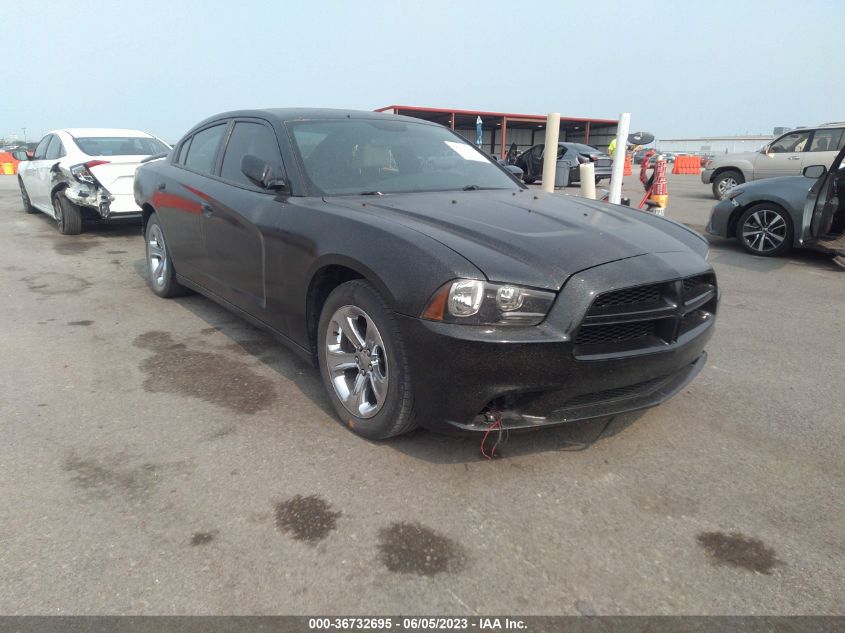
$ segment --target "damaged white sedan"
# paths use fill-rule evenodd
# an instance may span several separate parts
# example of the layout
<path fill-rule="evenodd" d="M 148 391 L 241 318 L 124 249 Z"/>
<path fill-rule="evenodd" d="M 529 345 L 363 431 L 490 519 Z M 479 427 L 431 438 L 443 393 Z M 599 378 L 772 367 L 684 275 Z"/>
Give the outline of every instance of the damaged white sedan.
<path fill-rule="evenodd" d="M 141 219 L 141 210 L 134 202 L 133 189 L 135 170 L 140 163 L 152 156 L 164 156 L 172 149 L 160 139 L 141 131 L 126 129 L 94 128 L 75 128 L 52 131 L 43 138 L 35 149 L 28 152 L 16 152 L 15 157 L 22 161 L 18 167 L 18 178 L 24 210 L 30 213 L 42 211 L 55 219 L 60 233 L 69 235 L 81 233 L 84 221 L 109 222 Z"/>

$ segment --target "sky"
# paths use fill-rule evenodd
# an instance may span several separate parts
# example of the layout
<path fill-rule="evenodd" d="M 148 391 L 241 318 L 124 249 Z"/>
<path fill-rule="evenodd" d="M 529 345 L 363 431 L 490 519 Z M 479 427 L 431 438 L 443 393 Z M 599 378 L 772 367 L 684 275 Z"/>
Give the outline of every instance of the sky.
<path fill-rule="evenodd" d="M 73 0 L 7 0 L 0 5 L 0 27 L 7 45 L 0 69 L 0 137 L 15 134 L 34 141 L 51 129 L 67 127 L 125 127 L 145 130 L 172 142 L 204 117 L 238 108 L 285 107 L 337 107 L 369 110 L 393 104 L 538 114 L 559 111 L 563 116 L 611 118 L 630 111 L 632 130 L 646 130 L 661 138 L 771 132 L 776 125 L 790 127 L 845 120 L 845 87 L 840 70 L 845 51 L 845 0 L 571 1 L 313 0 L 309 2 L 234 0 Z"/>

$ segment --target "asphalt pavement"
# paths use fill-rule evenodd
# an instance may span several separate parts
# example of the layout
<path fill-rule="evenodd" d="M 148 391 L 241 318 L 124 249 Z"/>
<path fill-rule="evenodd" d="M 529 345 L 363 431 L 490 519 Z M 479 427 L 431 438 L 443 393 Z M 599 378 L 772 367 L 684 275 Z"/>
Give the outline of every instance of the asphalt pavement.
<path fill-rule="evenodd" d="M 498 460 L 484 460 L 474 439 L 439 436 L 423 430 L 387 442 L 367 442 L 337 424 L 316 370 L 261 332 L 201 296 L 160 300 L 146 287 L 143 240 L 137 227 L 92 227 L 80 236 L 60 236 L 47 215 L 23 213 L 14 177 L 2 176 L 0 194 L 0 614 L 845 614 L 845 534 L 842 369 L 845 346 L 845 274 L 825 256 L 801 251 L 781 259 L 752 258 L 731 241 L 712 239 L 712 257 L 723 295 L 708 365 L 691 385 L 665 405 L 639 414 L 510 436 Z M 696 176 L 670 176 L 668 216 L 702 230 L 714 201 Z M 636 203 L 642 191 L 632 176 L 625 189 Z"/>

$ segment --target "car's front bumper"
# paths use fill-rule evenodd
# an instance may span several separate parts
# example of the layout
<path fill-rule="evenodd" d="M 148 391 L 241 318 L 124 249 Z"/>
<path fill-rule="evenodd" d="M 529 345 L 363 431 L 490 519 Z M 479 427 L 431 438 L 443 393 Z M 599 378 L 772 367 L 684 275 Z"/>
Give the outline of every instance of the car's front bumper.
<path fill-rule="evenodd" d="M 725 237 L 731 237 L 731 216 L 736 212 L 739 207 L 739 203 L 734 199 L 727 197 L 719 201 L 712 209 L 710 218 L 706 226 L 706 231 L 710 234 Z"/>
<path fill-rule="evenodd" d="M 416 394 L 415 407 L 419 423 L 434 430 L 484 431 L 489 425 L 488 413 L 500 417 L 507 428 L 527 428 L 611 415 L 658 405 L 682 389 L 700 370 L 706 359 L 704 348 L 714 331 L 713 317 L 671 341 L 661 341 L 645 349 L 616 349 L 607 353 L 585 354 L 578 344 L 577 331 L 600 286 L 604 290 L 636 286 L 644 280 L 653 281 L 661 268 L 660 261 L 678 263 L 680 252 L 637 257 L 597 267 L 574 276 L 561 291 L 545 323 L 533 327 L 471 326 L 434 322 L 406 316 L 398 316 L 408 356 L 410 380 Z M 691 267 L 657 279 L 675 279 L 702 274 L 699 263 L 697 269 Z"/>

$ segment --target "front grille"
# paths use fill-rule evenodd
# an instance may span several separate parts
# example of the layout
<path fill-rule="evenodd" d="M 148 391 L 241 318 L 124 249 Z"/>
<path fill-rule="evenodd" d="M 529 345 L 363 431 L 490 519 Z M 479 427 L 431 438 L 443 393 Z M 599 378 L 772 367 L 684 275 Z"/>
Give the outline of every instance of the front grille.
<path fill-rule="evenodd" d="M 581 327 L 575 341 L 577 345 L 585 345 L 629 341 L 654 335 L 656 323 L 651 321 L 633 322 L 607 325 L 603 326 Z"/>
<path fill-rule="evenodd" d="M 592 307 L 597 308 L 615 305 L 619 305 L 643 303 L 651 303 L 659 301 L 661 296 L 659 284 L 653 285 L 641 286 L 623 289 L 602 294 L 594 302 Z"/>
<path fill-rule="evenodd" d="M 638 383 L 632 385 L 590 393 L 580 395 L 568 400 L 559 408 L 562 409 L 585 406 L 609 401 L 633 397 L 649 393 L 657 388 L 668 379 L 665 375 Z"/>
<path fill-rule="evenodd" d="M 574 337 L 576 356 L 604 355 L 617 353 L 659 349 L 675 342 L 681 337 L 704 328 L 712 319 L 715 313 L 717 300 L 716 279 L 714 274 L 708 273 L 670 281 L 613 290 L 598 295 L 591 305 Z"/>
<path fill-rule="evenodd" d="M 683 292 L 685 301 L 694 298 L 715 287 L 716 282 L 714 274 L 706 274 L 683 279 Z"/>

